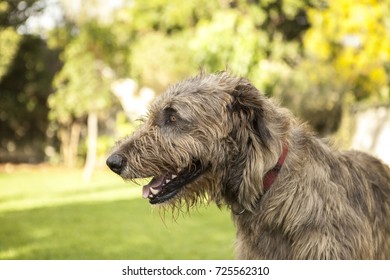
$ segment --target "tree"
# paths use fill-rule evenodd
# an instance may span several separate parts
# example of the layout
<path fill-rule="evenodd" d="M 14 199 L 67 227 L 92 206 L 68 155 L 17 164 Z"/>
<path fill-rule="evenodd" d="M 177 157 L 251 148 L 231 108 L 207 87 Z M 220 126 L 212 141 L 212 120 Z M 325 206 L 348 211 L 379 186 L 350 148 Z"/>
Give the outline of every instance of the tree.
<path fill-rule="evenodd" d="M 275 87 L 279 80 L 278 75 L 290 70 L 298 63 L 302 53 L 302 37 L 308 26 L 305 10 L 312 1 L 290 0 L 292 1 L 271 0 L 267 1 L 233 1 L 228 5 L 215 12 L 209 20 L 201 20 L 196 29 L 196 34 L 191 42 L 191 49 L 195 54 L 196 64 L 204 65 L 211 71 L 218 71 L 227 67 L 234 72 L 249 78 L 261 89 L 267 94 L 272 95 Z M 273 71 L 283 71 L 278 74 Z"/>
<path fill-rule="evenodd" d="M 332 65 L 338 79 L 342 79 L 346 89 L 350 91 L 357 101 L 368 99 L 385 102 L 390 100 L 389 84 L 390 80 L 390 33 L 389 29 L 390 21 L 389 15 L 390 11 L 390 0 L 340 0 L 338 1 L 330 1 L 325 5 L 309 9 L 309 18 L 312 26 L 305 35 L 304 42 L 307 57 L 321 64 L 327 63 Z"/>
<path fill-rule="evenodd" d="M 8 70 L 10 65 L 17 53 L 19 46 L 19 44 L 21 37 L 12 27 L 8 27 L 4 28 L 0 28 L 0 39 L 1 37 L 0 44 L 0 81 L 3 76 Z"/>
<path fill-rule="evenodd" d="M 50 144 L 50 134 L 47 130 L 48 124 L 47 116 L 48 112 L 46 101 L 52 90 L 51 85 L 52 79 L 60 64 L 58 60 L 58 52 L 49 48 L 44 40 L 39 36 L 27 33 L 26 22 L 31 15 L 39 14 L 42 7 L 35 1 L 30 0 L 24 1 L 0 1 L 0 133 L 1 137 L 0 144 L 1 161 L 26 162 L 35 163 L 44 160 L 46 147 Z"/>
<path fill-rule="evenodd" d="M 196 0 L 180 1 L 152 0 L 154 1 L 133 1 L 131 6 L 117 11 L 112 29 L 118 42 L 125 40 L 130 47 L 127 54 L 129 67 L 128 72 L 142 84 L 159 91 L 168 85 L 203 68 L 209 71 L 220 71 L 228 68 L 238 74 L 247 76 L 257 82 L 257 86 L 272 91 L 272 85 L 266 84 L 271 80 L 267 78 L 261 79 L 268 73 L 260 73 L 264 64 L 263 60 L 269 60 L 285 67 L 292 67 L 301 53 L 301 47 L 303 31 L 308 28 L 305 9 L 313 1 L 308 0 L 228 1 L 210 0 L 194 1 Z"/>
<path fill-rule="evenodd" d="M 218 1 L 214 0 L 186 1 L 176 0 L 172 1 L 160 0 L 155 0 L 151 1 L 134 1 L 133 4 L 124 9 L 118 10 L 115 17 L 116 24 L 113 24 L 112 32 L 116 35 L 118 46 L 126 57 L 128 67 L 127 71 L 127 75 L 138 80 L 141 86 L 148 86 L 159 92 L 174 82 L 198 71 L 201 65 L 198 65 L 194 62 L 189 43 L 194 35 L 194 31 L 199 21 L 203 18 L 210 18 L 212 14 L 218 7 Z"/>
<path fill-rule="evenodd" d="M 314 128 L 323 135 L 328 135 L 337 131 L 344 120 L 349 119 L 349 107 L 357 102 L 385 103 L 390 101 L 389 90 L 390 38 L 388 13 L 389 15 L 390 1 L 362 0 L 358 1 L 350 0 L 331 1 L 320 1 L 307 10 L 310 27 L 303 36 L 303 55 L 297 62 L 296 67 L 281 80 L 276 87 L 274 93 L 282 99 L 284 104 L 289 107 L 302 118 L 309 121 Z"/>
<path fill-rule="evenodd" d="M 16 1 L 14 0 L 0 0 L 0 82 L 3 75 L 6 73 L 17 53 L 22 35 L 17 32 L 18 28 L 23 30 L 26 20 L 32 15 L 39 13 L 43 8 L 36 4 L 37 0 Z"/>
<path fill-rule="evenodd" d="M 69 166 L 74 166 L 81 129 L 82 123 L 87 116 L 88 119 L 88 148 L 85 172 L 85 178 L 88 179 L 92 171 L 96 156 L 96 147 L 98 116 L 100 112 L 104 113 L 111 103 L 111 96 L 109 91 L 111 70 L 103 61 L 104 57 L 110 51 L 103 49 L 110 45 L 110 40 L 103 41 L 96 38 L 109 38 L 104 28 L 100 28 L 98 23 L 91 21 L 80 28 L 79 34 L 66 47 L 63 54 L 64 65 L 60 72 L 55 77 L 54 84 L 56 91 L 49 99 L 49 105 L 51 109 L 50 116 L 51 120 L 58 124 L 59 128 L 59 136 L 61 140 L 61 153 L 64 159 L 65 164 Z"/>

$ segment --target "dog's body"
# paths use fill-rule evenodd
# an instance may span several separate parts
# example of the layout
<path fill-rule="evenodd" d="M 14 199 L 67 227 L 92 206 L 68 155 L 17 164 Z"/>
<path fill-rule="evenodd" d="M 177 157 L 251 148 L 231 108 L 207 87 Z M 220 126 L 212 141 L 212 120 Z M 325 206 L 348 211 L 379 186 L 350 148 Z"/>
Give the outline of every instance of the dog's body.
<path fill-rule="evenodd" d="M 232 211 L 237 228 L 236 254 L 238 259 L 390 259 L 390 170 L 377 159 L 360 152 L 339 152 L 318 138 L 304 125 L 297 122 L 288 111 L 277 106 L 261 94 L 247 80 L 224 73 L 212 75 L 202 74 L 173 86 L 152 105 L 148 118 L 140 129 L 131 136 L 119 143 L 107 162 L 111 169 L 126 179 L 156 176 L 143 189 L 143 194 L 151 203 L 180 207 L 184 204 L 188 207 L 206 200 L 215 202 L 219 205 L 226 204 Z"/>

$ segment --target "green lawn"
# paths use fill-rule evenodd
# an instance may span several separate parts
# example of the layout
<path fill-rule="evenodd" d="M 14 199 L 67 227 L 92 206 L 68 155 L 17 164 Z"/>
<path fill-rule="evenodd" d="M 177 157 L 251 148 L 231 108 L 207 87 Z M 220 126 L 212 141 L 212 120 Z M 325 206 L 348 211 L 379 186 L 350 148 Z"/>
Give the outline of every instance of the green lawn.
<path fill-rule="evenodd" d="M 148 202 L 141 198 L 141 188 L 124 182 L 117 176 L 109 172 L 103 171 L 96 172 L 90 183 L 83 183 L 81 171 L 46 167 L 34 168 L 18 168 L 10 172 L 0 171 L 0 259 L 233 259 L 234 227 L 229 213 L 212 206 L 193 211 L 191 215 L 180 216 L 176 221 L 168 217 L 163 222 L 157 209 L 150 206 Z"/>

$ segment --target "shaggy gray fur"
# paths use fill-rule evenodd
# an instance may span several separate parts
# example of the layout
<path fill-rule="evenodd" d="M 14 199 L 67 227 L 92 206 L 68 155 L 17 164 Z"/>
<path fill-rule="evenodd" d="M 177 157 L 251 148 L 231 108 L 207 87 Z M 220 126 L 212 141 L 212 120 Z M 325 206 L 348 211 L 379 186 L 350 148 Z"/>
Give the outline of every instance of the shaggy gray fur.
<path fill-rule="evenodd" d="M 183 81 L 171 87 L 154 102 L 144 123 L 134 134 L 118 143 L 107 162 L 111 169 L 125 179 L 154 177 L 150 184 L 143 188 L 144 196 L 149 198 L 151 203 L 174 208 L 187 208 L 205 201 L 214 201 L 218 206 L 227 205 L 232 211 L 232 216 L 237 228 L 236 255 L 237 259 L 390 259 L 390 169 L 374 157 L 355 151 L 340 152 L 320 139 L 305 125 L 297 121 L 288 110 L 281 108 L 260 93 L 248 80 L 224 72 L 216 74 L 201 74 Z M 288 146 L 288 154 L 280 172 L 268 191 L 263 188 L 264 175 L 275 166 L 282 152 L 283 145 Z"/>

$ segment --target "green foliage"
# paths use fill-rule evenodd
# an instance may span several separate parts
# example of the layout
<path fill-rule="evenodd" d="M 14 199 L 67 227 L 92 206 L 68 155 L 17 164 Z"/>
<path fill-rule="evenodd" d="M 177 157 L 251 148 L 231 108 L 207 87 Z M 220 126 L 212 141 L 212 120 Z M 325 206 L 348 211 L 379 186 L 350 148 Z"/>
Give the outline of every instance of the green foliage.
<path fill-rule="evenodd" d="M 42 11 L 43 6 L 41 2 L 37 0 L 26 0 L 22 1 L 16 0 L 0 0 L 0 26 L 4 26 L 23 27 L 25 23 L 30 16 L 38 14 Z"/>
<path fill-rule="evenodd" d="M 270 77 L 263 79 L 258 77 L 265 58 L 290 63 L 296 60 L 300 52 L 300 40 L 302 33 L 307 27 L 305 19 L 304 9 L 309 1 L 294 0 L 282 2 L 282 7 L 278 1 L 262 1 L 256 4 L 249 1 L 175 1 L 156 0 L 152 1 L 134 1 L 133 5 L 119 11 L 114 15 L 119 25 L 113 25 L 113 31 L 117 39 L 117 46 L 121 46 L 125 37 L 131 45 L 131 50 L 127 55 L 130 75 L 144 84 L 158 90 L 162 89 L 185 76 L 196 73 L 201 68 L 211 71 L 220 71 L 228 68 L 237 74 L 253 77 L 259 87 L 269 89 L 269 84 L 262 84 L 260 80 L 269 80 Z"/>
<path fill-rule="evenodd" d="M 390 1 L 366 1 L 342 0 L 324 2 L 319 0 L 314 7 L 307 9 L 311 26 L 303 36 L 303 54 L 294 68 L 285 75 L 280 76 L 281 80 L 274 88 L 273 93 L 281 98 L 284 104 L 293 110 L 295 114 L 310 122 L 318 132 L 324 135 L 336 132 L 342 121 L 347 116 L 345 112 L 355 101 L 363 102 L 384 103 L 390 100 L 389 82 L 390 44 L 390 37 L 388 16 L 390 5 Z"/>
<path fill-rule="evenodd" d="M 13 60 L 18 52 L 21 39 L 21 35 L 17 33 L 16 29 L 25 23 L 25 22 L 30 15 L 38 12 L 40 8 L 33 4 L 38 0 L 29 0 L 21 2 L 12 0 L 10 1 L 0 0 L 0 82 L 2 77 L 9 69 L 12 65 Z"/>
<path fill-rule="evenodd" d="M 274 74 L 262 74 L 264 59 L 281 60 L 294 60 L 299 51 L 296 40 L 307 26 L 297 23 L 296 19 L 303 9 L 306 1 L 285 1 L 282 7 L 275 1 L 268 1 L 256 4 L 245 1 L 230 2 L 212 1 L 175 1 L 155 0 L 153 1 L 136 1 L 126 8 L 117 10 L 112 16 L 113 20 L 100 22 L 83 8 L 76 15 L 80 18 L 70 17 L 72 24 L 66 25 L 51 32 L 49 38 L 50 45 L 65 48 L 62 56 L 63 68 L 56 76 L 54 83 L 57 92 L 49 98 L 50 118 L 62 124 L 69 124 L 75 119 L 83 118 L 89 111 L 104 111 L 110 106 L 109 81 L 103 72 L 111 68 L 120 76 L 130 75 L 141 83 L 160 91 L 170 84 L 203 68 L 212 71 L 219 71 L 227 67 L 235 73 L 253 78 L 262 89 L 273 89 Z M 295 27 L 293 35 L 291 31 L 291 25 Z M 289 22 L 288 26 L 278 23 Z M 259 73 L 263 78 L 258 78 Z"/>
<path fill-rule="evenodd" d="M 158 91 L 162 91 L 170 84 L 189 75 L 196 73 L 201 65 L 197 65 L 193 58 L 189 43 L 194 34 L 194 30 L 200 19 L 209 18 L 218 6 L 218 1 L 213 0 L 211 1 L 204 0 L 200 1 L 183 1 L 177 0 L 173 1 L 155 0 L 153 1 L 134 1 L 134 4 L 125 9 L 118 11 L 116 17 L 119 25 L 113 25 L 113 31 L 115 35 L 116 33 L 118 56 L 120 52 L 127 57 L 128 73 L 132 77 L 137 79 L 142 85 L 146 85 Z M 126 41 L 126 48 L 122 47 Z"/>
<path fill-rule="evenodd" d="M 257 29 L 254 23 L 254 19 L 250 17 L 243 17 L 239 10 L 229 9 L 215 12 L 210 22 L 205 20 L 199 23 L 196 30 L 196 34 L 190 44 L 191 49 L 194 53 L 196 64 L 206 66 L 209 71 L 219 71 L 228 67 L 234 72 L 246 76 L 253 65 L 261 59 L 264 59 L 266 55 L 265 50 L 268 43 L 267 35 L 262 31 Z"/>
<path fill-rule="evenodd" d="M 2 157 L 2 161 L 7 160 L 8 156 L 15 161 L 21 161 L 34 162 L 43 160 L 44 156 L 44 148 L 48 141 L 46 132 L 48 125 L 48 116 L 47 99 L 51 92 L 51 84 L 54 74 L 59 68 L 58 53 L 49 49 L 43 40 L 36 36 L 32 36 L 24 35 L 20 40 L 19 50 L 16 54 L 10 66 L 0 82 L 0 132 L 1 136 L 0 143 L 0 151 L 4 149 L 8 151 L 7 157 Z"/>
<path fill-rule="evenodd" d="M 111 95 L 109 91 L 110 74 L 110 70 L 104 62 L 104 59 L 109 55 L 110 41 L 105 29 L 101 29 L 97 24 L 93 22 L 81 29 L 80 32 L 66 47 L 62 57 L 64 64 L 61 70 L 56 76 L 54 82 L 54 86 L 56 90 L 55 94 L 51 95 L 48 103 L 51 109 L 50 116 L 51 120 L 64 124 L 69 124 L 73 119 L 82 118 L 89 112 L 94 111 L 102 111 L 109 107 L 111 103 Z M 102 40 L 98 40 L 101 36 Z"/>
<path fill-rule="evenodd" d="M 328 135 L 335 132 L 338 128 L 342 117 L 344 85 L 340 79 L 338 79 L 337 74 L 332 66 L 324 63 L 319 67 L 309 61 L 303 60 L 298 67 L 291 69 L 283 75 L 279 75 L 279 82 L 274 86 L 273 90 L 274 96 L 281 100 L 283 105 L 292 110 L 294 114 L 310 123 L 313 128 L 322 135 Z"/>
<path fill-rule="evenodd" d="M 2 77 L 2 76 L 8 71 L 10 63 L 12 62 L 18 50 L 21 37 L 12 27 L 7 27 L 9 28 L 0 28 L 0 82 Z"/>
<path fill-rule="evenodd" d="M 40 92 L 46 93 L 50 92 L 43 67 L 56 74 L 54 83 L 55 91 L 49 98 L 50 119 L 60 125 L 51 127 L 61 129 L 76 122 L 84 124 L 86 115 L 93 111 L 98 111 L 101 119 L 109 115 L 113 101 L 109 90 L 112 80 L 125 77 L 135 79 L 140 86 L 148 86 L 159 92 L 163 91 L 167 86 L 189 75 L 195 74 L 202 68 L 210 72 L 230 69 L 233 73 L 247 77 L 266 94 L 279 96 L 285 105 L 293 109 L 300 117 L 310 121 L 317 130 L 325 134 L 336 131 L 342 114 L 344 99 L 353 96 L 355 102 L 367 101 L 384 103 L 390 101 L 390 20 L 390 0 L 328 0 L 264 0 L 260 1 L 180 0 L 123 1 L 122 6 L 114 8 L 106 1 L 84 0 L 77 10 L 73 1 L 60 1 L 64 11 L 64 21 L 55 29 L 41 35 L 41 40 L 45 42 L 44 52 L 48 51 L 46 45 L 62 53 L 63 68 L 58 73 L 56 68 L 42 62 L 33 65 L 34 61 L 28 53 L 22 60 L 26 47 L 21 48 L 27 29 L 25 23 L 30 16 L 39 13 L 45 2 L 33 0 L 17 1 L 0 1 L 0 80 L 8 80 L 0 83 L 2 109 L 10 105 L 33 113 L 45 120 L 47 115 L 37 113 L 45 98 L 40 99 Z M 30 124 L 21 124 L 16 115 L 3 109 L 0 113 L 0 119 L 6 123 L 6 134 L 11 133 L 12 129 L 21 133 Z M 4 148 L 8 142 L 3 140 L 0 148 Z M 48 109 L 42 108 L 44 114 Z M 23 82 L 18 82 L 19 76 Z"/>
<path fill-rule="evenodd" d="M 186 1 L 176 0 L 171 1 L 161 0 L 152 0 L 150 1 L 134 1 L 134 4 L 130 8 L 130 19 L 131 27 L 135 33 L 144 32 L 151 32 L 158 31 L 169 34 L 182 31 L 194 27 L 200 19 L 209 18 L 219 7 L 219 1 L 213 0 L 190 0 Z"/>
<path fill-rule="evenodd" d="M 350 89 L 357 100 L 370 99 L 383 102 L 390 101 L 390 92 L 389 88 L 390 76 L 390 20 L 389 16 L 390 10 L 390 0 L 341 0 L 339 1 L 329 1 L 326 7 L 322 7 L 309 9 L 309 18 L 312 26 L 308 31 L 304 39 L 307 56 L 321 64 L 328 63 L 332 65 L 337 73 L 338 79 L 342 79 L 345 87 Z"/>
<path fill-rule="evenodd" d="M 44 149 L 49 140 L 46 131 L 48 123 L 46 99 L 51 92 L 51 83 L 54 73 L 58 71 L 59 65 L 56 51 L 50 50 L 42 37 L 26 33 L 26 22 L 31 15 L 38 15 L 42 8 L 37 0 L 18 1 L 14 0 L 0 0 L 0 136 L 0 161 L 31 162 L 41 161 L 45 158 Z"/>
<path fill-rule="evenodd" d="M 142 84 L 150 87 L 160 92 L 166 89 L 169 85 L 175 81 L 182 79 L 195 72 L 194 68 L 194 64 L 191 58 L 187 43 L 190 39 L 190 36 L 186 34 L 167 36 L 158 32 L 153 32 L 140 37 L 133 45 L 131 54 L 129 57 L 129 63 L 132 75 L 131 76 L 137 79 Z"/>
<path fill-rule="evenodd" d="M 0 173 L 0 241 L 0 259 L 173 259 L 233 259 L 234 227 L 228 212 L 220 210 L 215 206 L 194 210 L 190 216 L 180 216 L 175 223 L 168 214 L 164 223 L 161 218 L 157 209 L 153 209 L 146 200 L 141 198 L 141 187 L 127 184 L 120 179 L 107 172 L 96 172 L 90 183 L 85 183 L 81 180 L 82 172 L 61 168 L 17 170 L 12 173 Z"/>
<path fill-rule="evenodd" d="M 139 124 L 140 123 L 134 122 L 129 122 L 124 112 L 119 112 L 116 116 L 116 121 L 115 126 L 117 134 L 116 137 L 119 139 L 121 139 L 129 135 L 136 129 Z"/>

